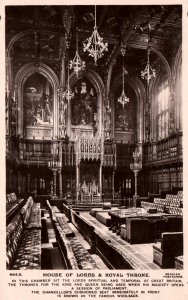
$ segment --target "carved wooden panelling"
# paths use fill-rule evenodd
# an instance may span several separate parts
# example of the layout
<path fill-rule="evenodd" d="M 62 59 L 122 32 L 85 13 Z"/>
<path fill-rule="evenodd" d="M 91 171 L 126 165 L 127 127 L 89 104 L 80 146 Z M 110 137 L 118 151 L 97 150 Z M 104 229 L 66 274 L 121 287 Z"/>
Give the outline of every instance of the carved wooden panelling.
<path fill-rule="evenodd" d="M 36 127 L 37 128 L 30 127 L 26 127 L 26 136 L 27 138 L 31 138 L 35 137 L 35 139 L 42 139 L 43 137 L 47 139 L 51 139 L 52 135 L 52 128 Z"/>

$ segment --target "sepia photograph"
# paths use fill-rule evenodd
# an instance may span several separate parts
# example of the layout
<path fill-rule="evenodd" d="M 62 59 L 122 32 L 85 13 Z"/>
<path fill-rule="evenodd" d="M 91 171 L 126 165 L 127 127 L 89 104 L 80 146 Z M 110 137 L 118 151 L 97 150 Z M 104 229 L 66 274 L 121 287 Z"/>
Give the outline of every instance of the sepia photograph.
<path fill-rule="evenodd" d="M 0 120 L 1 140 L 0 147 L 1 181 L 0 234 L 1 240 L 0 279 L 0 298 L 10 300 L 44 300 L 60 298 L 95 298 L 96 300 L 125 298 L 186 300 L 188 295 L 187 221 L 188 211 L 187 199 L 188 157 L 186 151 L 188 143 L 187 120 L 188 105 L 187 101 L 188 87 L 186 80 L 188 73 L 187 38 L 188 2 L 171 0 L 93 1 L 83 2 L 75 1 L 19 0 L 5 0 L 0 6 L 0 45 L 1 49 L 0 88 L 1 93 Z"/>
<path fill-rule="evenodd" d="M 3 156 L 5 181 L 2 202 L 4 207 L 3 242 L 4 255 L 1 263 L 5 275 L 3 281 L 7 288 L 6 300 L 21 299 L 27 295 L 35 300 L 51 297 L 60 298 L 68 297 L 119 298 L 161 298 L 167 295 L 173 300 L 186 300 L 188 279 L 186 272 L 186 203 L 186 157 L 185 153 L 186 131 L 184 117 L 186 122 L 185 85 L 185 19 L 188 13 L 187 7 L 179 1 L 145 1 L 92 3 L 42 1 L 30 3 L 26 0 L 19 3 L 6 0 L 0 15 L 0 21 L 2 33 L 1 48 L 5 52 L 1 70 L 4 108 L 1 121 L 4 125 L 1 129 L 4 146 Z"/>
<path fill-rule="evenodd" d="M 181 90 L 182 54 L 182 5 L 101 5 L 39 6 L 5 6 L 6 53 L 6 216 L 7 269 L 19 270 L 32 269 L 80 269 L 84 270 L 103 269 L 183 269 L 183 178 L 182 135 L 182 94 Z"/>

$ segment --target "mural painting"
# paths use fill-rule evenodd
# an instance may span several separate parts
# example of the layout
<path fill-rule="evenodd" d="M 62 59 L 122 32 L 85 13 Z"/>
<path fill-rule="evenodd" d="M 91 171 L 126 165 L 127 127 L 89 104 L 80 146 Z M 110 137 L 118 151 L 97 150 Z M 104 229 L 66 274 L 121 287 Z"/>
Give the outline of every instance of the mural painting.
<path fill-rule="evenodd" d="M 91 84 L 86 78 L 83 78 L 76 82 L 76 83 L 74 87 L 73 88 L 74 94 L 74 98 L 72 99 L 71 108 L 72 115 L 71 120 L 72 125 L 91 125 L 91 126 L 95 125 L 96 121 L 97 109 L 97 99 L 96 92 L 94 88 Z"/>
<path fill-rule="evenodd" d="M 123 108 L 122 104 L 117 101 L 115 101 L 115 129 L 117 130 L 121 130 L 125 132 L 136 132 L 136 113 L 137 115 L 136 106 L 136 95 L 132 88 L 130 86 L 126 85 L 125 86 L 125 93 L 128 98 L 129 98 L 129 102 L 124 105 L 124 107 Z M 118 88 L 118 92 L 117 90 L 115 94 L 115 99 L 118 99 L 121 95 L 122 88 Z"/>
<path fill-rule="evenodd" d="M 24 114 L 24 125 L 27 126 L 45 126 L 51 124 L 52 126 L 53 122 L 53 108 L 52 93 L 52 89 L 50 84 L 47 80 L 46 78 L 39 74 L 33 74 L 26 82 L 24 88 L 23 102 Z"/>

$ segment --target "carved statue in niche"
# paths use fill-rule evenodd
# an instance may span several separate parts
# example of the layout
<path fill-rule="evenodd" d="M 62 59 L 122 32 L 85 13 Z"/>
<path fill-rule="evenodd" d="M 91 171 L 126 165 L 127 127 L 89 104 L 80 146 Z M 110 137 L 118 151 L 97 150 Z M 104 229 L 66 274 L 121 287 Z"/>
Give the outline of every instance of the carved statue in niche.
<path fill-rule="evenodd" d="M 48 122 L 51 123 L 51 111 L 49 99 L 49 95 L 48 95 L 45 93 L 43 93 L 43 95 L 44 99 L 43 97 L 44 105 L 44 122 Z"/>
<path fill-rule="evenodd" d="M 59 124 L 61 125 L 65 125 L 66 123 L 66 119 L 67 107 L 67 103 L 65 99 L 61 97 L 60 100 L 59 115 Z"/>
<path fill-rule="evenodd" d="M 61 138 L 65 138 L 67 134 L 66 132 L 66 128 L 60 126 L 59 129 L 59 137 Z"/>
<path fill-rule="evenodd" d="M 105 110 L 105 119 L 104 123 L 105 135 L 105 140 L 110 140 L 111 136 L 111 110 L 109 98 L 107 94 L 106 94 L 104 98 Z"/>
<path fill-rule="evenodd" d="M 94 94 L 94 90 L 90 83 L 88 81 L 86 82 L 82 80 L 77 83 L 76 82 L 75 91 L 75 95 L 73 99 L 72 100 L 72 107 L 71 105 L 72 112 L 72 116 L 71 121 L 73 125 L 94 125 L 95 121 L 95 115 L 97 111 L 96 104 L 97 98 L 96 100 L 96 95 Z"/>
<path fill-rule="evenodd" d="M 111 109 L 108 109 L 108 111 L 105 116 L 104 126 L 105 132 L 105 140 L 110 140 L 111 128 Z"/>
<path fill-rule="evenodd" d="M 23 105 L 24 109 L 24 124 L 27 126 L 43 126 L 48 125 L 53 123 L 53 107 L 52 98 L 50 95 L 52 94 L 52 90 L 50 85 L 48 81 L 42 75 L 38 74 L 34 74 L 26 81 L 24 89 Z"/>
<path fill-rule="evenodd" d="M 40 104 L 40 102 L 37 106 L 34 116 L 34 124 L 32 125 L 42 124 L 42 109 Z"/>

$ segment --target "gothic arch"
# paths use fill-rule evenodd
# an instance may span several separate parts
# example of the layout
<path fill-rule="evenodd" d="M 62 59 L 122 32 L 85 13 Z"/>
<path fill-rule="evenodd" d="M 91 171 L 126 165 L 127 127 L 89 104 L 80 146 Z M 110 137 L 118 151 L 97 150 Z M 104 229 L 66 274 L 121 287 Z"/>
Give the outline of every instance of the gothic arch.
<path fill-rule="evenodd" d="M 180 65 L 182 61 L 182 45 L 181 45 L 178 50 L 176 55 L 173 67 L 173 69 L 172 73 L 177 76 L 177 71 L 180 66 Z"/>
<path fill-rule="evenodd" d="M 16 88 L 18 105 L 18 134 L 23 137 L 23 91 L 24 85 L 26 81 L 29 77 L 35 73 L 38 73 L 44 76 L 50 83 L 52 87 L 54 100 L 53 98 L 54 108 L 53 106 L 54 114 L 53 135 L 54 137 L 58 135 L 58 128 L 57 124 L 58 120 L 58 96 L 57 92 L 59 87 L 59 81 L 56 74 L 54 72 L 51 68 L 46 65 L 42 63 L 37 64 L 35 63 L 29 63 L 22 67 L 17 73 L 15 77 L 15 81 L 14 83 Z"/>
<path fill-rule="evenodd" d="M 14 36 L 10 41 L 7 47 L 7 56 L 8 58 L 11 54 L 11 51 L 14 44 L 14 43 L 24 36 L 33 32 L 35 31 L 33 29 L 29 29 L 24 31 L 23 31 Z"/>
<path fill-rule="evenodd" d="M 157 116 L 156 118 L 157 110 L 156 91 L 157 88 L 160 80 L 163 75 L 160 70 L 156 75 L 156 76 L 151 82 L 149 87 L 149 91 L 151 106 L 151 139 L 155 141 L 157 140 L 157 134 L 156 130 L 157 124 Z M 161 60 L 163 64 L 164 69 L 165 69 L 168 80 L 169 86 L 169 92 L 171 91 L 172 81 L 172 72 L 169 64 L 167 60 L 162 53 L 154 48 L 152 48 L 152 51 L 158 55 Z M 169 94 L 169 108 L 170 106 L 170 92 Z"/>
<path fill-rule="evenodd" d="M 106 85 L 107 92 L 109 91 L 110 87 L 111 76 L 112 74 L 114 64 L 115 65 L 117 58 L 121 51 L 122 46 L 121 45 L 117 48 L 116 48 L 112 56 L 111 55 L 108 71 Z M 160 57 L 166 67 L 168 74 L 169 78 L 171 78 L 171 70 L 168 62 L 164 55 L 158 50 L 152 47 L 152 49 L 151 50 Z M 138 46 L 134 44 L 129 44 L 129 43 L 126 45 L 132 48 L 134 48 L 147 49 L 143 46 L 142 48 L 141 45 Z"/>
<path fill-rule="evenodd" d="M 76 82 L 76 81 L 84 76 L 88 78 L 91 82 L 95 88 L 97 92 L 98 96 L 98 102 L 99 120 L 99 133 L 100 137 L 102 134 L 102 130 L 103 114 L 103 99 L 105 92 L 105 88 L 103 82 L 101 78 L 97 73 L 92 70 L 88 69 L 90 70 L 79 72 L 78 77 L 77 77 L 75 72 L 71 73 L 70 78 L 70 86 L 73 86 Z"/>
<path fill-rule="evenodd" d="M 174 89 L 175 105 L 176 119 L 175 117 L 176 123 L 176 129 L 178 130 L 182 130 L 182 45 L 181 45 L 178 50 L 174 63 L 172 72 L 173 76 L 173 80 L 175 84 Z"/>
<path fill-rule="evenodd" d="M 138 111 L 137 116 L 137 142 L 141 143 L 143 141 L 144 135 L 144 124 L 143 120 L 144 114 L 144 100 L 146 96 L 144 86 L 140 80 L 136 77 L 128 76 L 130 77 L 125 78 L 125 82 L 131 86 L 135 92 L 136 94 L 136 98 Z M 119 85 L 121 85 L 122 81 L 122 75 L 121 75 L 117 77 L 113 84 L 111 88 L 111 94 L 114 94 L 114 92 Z"/>

